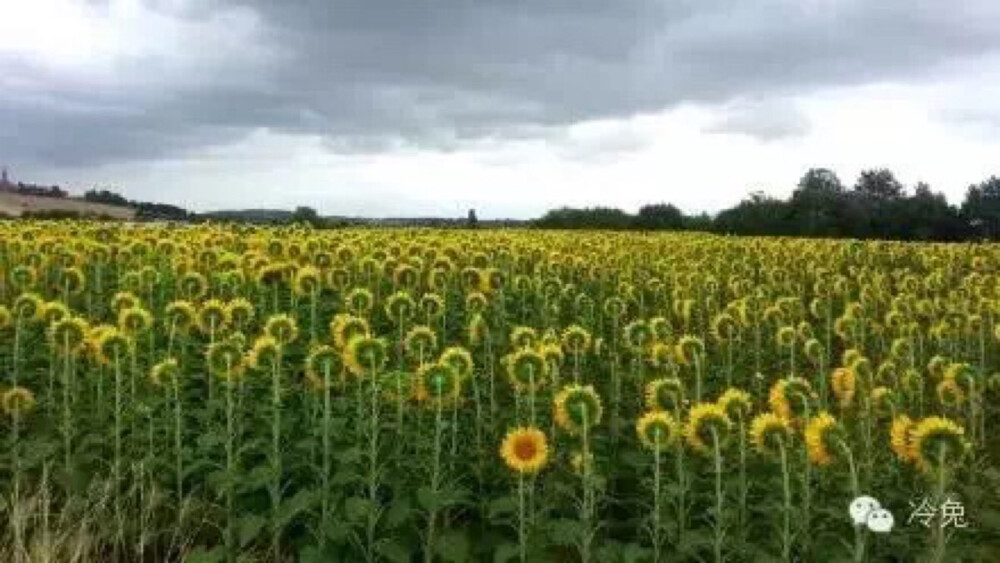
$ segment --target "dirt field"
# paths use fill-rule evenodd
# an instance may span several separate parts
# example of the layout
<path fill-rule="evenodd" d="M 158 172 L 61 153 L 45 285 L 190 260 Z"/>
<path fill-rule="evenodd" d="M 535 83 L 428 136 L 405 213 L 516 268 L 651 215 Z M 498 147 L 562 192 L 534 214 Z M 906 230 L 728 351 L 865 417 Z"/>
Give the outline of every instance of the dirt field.
<path fill-rule="evenodd" d="M 0 213 L 12 216 L 21 216 L 24 212 L 61 210 L 66 211 L 74 211 L 84 215 L 104 215 L 118 219 L 132 219 L 135 213 L 133 209 L 111 205 L 87 202 L 76 198 L 53 198 L 24 195 L 0 190 Z"/>

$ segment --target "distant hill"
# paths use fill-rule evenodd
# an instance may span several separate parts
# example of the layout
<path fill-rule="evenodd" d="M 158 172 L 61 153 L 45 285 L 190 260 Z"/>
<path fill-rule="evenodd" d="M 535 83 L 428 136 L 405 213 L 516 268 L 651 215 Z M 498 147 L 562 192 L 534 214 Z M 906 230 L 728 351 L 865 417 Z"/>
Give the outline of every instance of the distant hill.
<path fill-rule="evenodd" d="M 286 222 L 292 219 L 293 212 L 285 210 L 265 209 L 247 209 L 243 210 L 223 210 L 196 214 L 198 219 L 233 221 L 261 223 L 275 223 Z"/>
<path fill-rule="evenodd" d="M 0 189 L 0 215 L 11 217 L 19 217 L 36 215 L 40 216 L 64 214 L 71 214 L 92 217 L 105 217 L 122 220 L 132 220 L 137 212 L 132 208 L 86 201 L 80 198 L 72 197 L 49 197 L 23 194 L 12 191 Z"/>
<path fill-rule="evenodd" d="M 413 217 L 374 218 L 339 216 L 321 216 L 317 218 L 328 227 L 349 226 L 417 227 L 462 228 L 467 225 L 467 218 Z M 222 210 L 196 214 L 196 219 L 203 220 L 246 222 L 263 224 L 286 223 L 295 220 L 295 212 L 287 210 L 273 209 L 247 209 L 243 210 Z M 504 219 L 502 220 L 480 220 L 478 223 L 480 227 L 490 228 L 526 226 L 528 221 Z"/>

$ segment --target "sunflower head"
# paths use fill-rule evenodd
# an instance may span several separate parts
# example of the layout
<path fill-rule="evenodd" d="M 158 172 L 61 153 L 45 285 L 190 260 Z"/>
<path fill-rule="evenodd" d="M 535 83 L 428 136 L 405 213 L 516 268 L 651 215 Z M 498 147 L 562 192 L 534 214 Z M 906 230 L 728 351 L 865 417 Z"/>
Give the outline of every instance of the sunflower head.
<path fill-rule="evenodd" d="M 705 352 L 705 346 L 703 341 L 695 336 L 685 335 L 678 341 L 675 351 L 677 362 L 682 365 L 690 365 L 701 358 Z"/>
<path fill-rule="evenodd" d="M 96 335 L 97 339 L 94 346 L 97 357 L 100 362 L 104 364 L 109 364 L 120 361 L 132 350 L 133 344 L 133 340 L 125 333 L 114 327 L 108 327 L 103 329 Z"/>
<path fill-rule="evenodd" d="M 662 450 L 674 448 L 679 444 L 682 432 L 681 426 L 671 414 L 662 411 L 646 412 L 637 420 L 636 425 L 637 436 L 644 447 L 654 450 L 658 447 Z"/>
<path fill-rule="evenodd" d="M 182 300 L 177 300 L 168 304 L 164 310 L 164 321 L 168 328 L 178 331 L 182 333 L 186 333 L 196 321 L 196 311 L 194 307 L 190 302 Z"/>
<path fill-rule="evenodd" d="M 533 427 L 520 427 L 509 431 L 501 444 L 500 453 L 506 464 L 511 470 L 522 474 L 534 474 L 541 470 L 548 461 L 549 451 L 546 436 L 541 430 Z"/>
<path fill-rule="evenodd" d="M 23 320 L 29 322 L 41 320 L 44 306 L 44 301 L 37 294 L 31 293 L 23 293 L 15 299 L 12 309 L 15 318 L 15 322 Z"/>
<path fill-rule="evenodd" d="M 207 294 L 208 288 L 208 283 L 204 275 L 198 272 L 190 271 L 181 276 L 179 283 L 178 281 L 180 293 L 185 299 L 196 301 L 201 299 Z"/>
<path fill-rule="evenodd" d="M 646 384 L 644 396 L 645 407 L 650 411 L 656 412 L 660 411 L 677 412 L 683 406 L 685 390 L 681 380 L 675 377 L 667 377 L 653 380 Z"/>
<path fill-rule="evenodd" d="M 730 342 L 735 337 L 739 330 L 739 322 L 733 315 L 724 312 L 716 315 L 711 324 L 711 333 L 717 342 Z"/>
<path fill-rule="evenodd" d="M 32 392 L 26 388 L 18 386 L 9 389 L 0 395 L 0 403 L 5 413 L 13 418 L 19 418 L 31 412 L 36 407 L 36 401 Z"/>
<path fill-rule="evenodd" d="M 225 327 L 228 323 L 227 309 L 222 301 L 215 299 L 210 299 L 202 304 L 198 312 L 197 321 L 200 330 L 205 334 L 211 335 L 216 334 Z"/>
<path fill-rule="evenodd" d="M 118 323 L 119 329 L 129 335 L 134 336 L 145 333 L 152 327 L 153 322 L 152 315 L 145 309 L 138 306 L 122 309 L 118 315 Z"/>
<path fill-rule="evenodd" d="M 235 329 L 242 330 L 246 329 L 253 320 L 255 315 L 255 309 L 252 303 L 248 300 L 244 298 L 237 298 L 230 301 L 226 304 L 226 315 Z"/>
<path fill-rule="evenodd" d="M 624 332 L 624 340 L 626 345 L 632 350 L 637 352 L 643 350 L 651 344 L 653 340 L 653 333 L 646 321 L 642 320 L 636 320 L 626 325 Z"/>
<path fill-rule="evenodd" d="M 317 345 L 312 348 L 309 354 L 306 358 L 305 367 L 305 374 L 311 379 L 317 380 L 321 382 L 325 381 L 328 375 L 338 375 L 342 372 L 343 364 L 342 359 L 340 355 L 334 347 L 327 345 Z"/>
<path fill-rule="evenodd" d="M 466 311 L 471 315 L 482 314 L 486 309 L 488 305 L 488 301 L 485 295 L 480 292 L 476 291 L 468 294 L 465 299 Z"/>
<path fill-rule="evenodd" d="M 269 335 L 265 334 L 258 337 L 255 341 L 245 360 L 248 367 L 255 370 L 263 370 L 272 369 L 277 363 L 279 359 L 281 351 L 281 347 L 277 340 Z"/>
<path fill-rule="evenodd" d="M 111 301 L 111 308 L 117 315 L 121 310 L 130 308 L 140 306 L 141 302 L 133 293 L 126 291 L 119 292 L 114 295 Z"/>
<path fill-rule="evenodd" d="M 585 355 L 590 348 L 592 339 L 590 333 L 584 328 L 578 325 L 571 325 L 565 329 L 561 337 L 562 343 L 566 351 L 574 355 Z"/>
<path fill-rule="evenodd" d="M 792 436 L 792 429 L 787 419 L 783 418 L 772 412 L 766 412 L 755 417 L 751 423 L 750 434 L 750 441 L 758 452 L 766 456 L 773 456 L 780 454 L 780 449 L 788 444 Z"/>
<path fill-rule="evenodd" d="M 77 354 L 82 350 L 86 342 L 89 332 L 89 327 L 85 320 L 79 317 L 68 317 L 60 320 L 50 326 L 47 332 L 49 340 L 53 347 L 60 353 L 64 353 Z"/>
<path fill-rule="evenodd" d="M 537 332 L 532 327 L 519 326 L 512 329 L 510 336 L 510 342 L 512 347 L 516 349 L 522 349 L 531 348 L 535 346 L 538 340 Z"/>
<path fill-rule="evenodd" d="M 777 381 L 771 388 L 768 401 L 772 411 L 789 421 L 805 415 L 817 397 L 807 380 L 797 377 L 791 377 Z"/>
<path fill-rule="evenodd" d="M 316 267 L 310 266 L 305 266 L 297 270 L 292 281 L 292 290 L 299 296 L 306 297 L 315 296 L 321 288 L 321 273 Z"/>
<path fill-rule="evenodd" d="M 266 322 L 264 328 L 264 333 L 271 337 L 281 346 L 287 346 L 296 340 L 299 331 L 295 318 L 287 314 L 277 314 L 269 317 Z"/>
<path fill-rule="evenodd" d="M 729 436 L 732 422 L 722 407 L 714 403 L 699 403 L 691 408 L 687 425 L 685 427 L 685 436 L 688 444 L 694 452 L 706 455 L 711 455 L 717 441 L 720 448 L 724 446 Z"/>
<path fill-rule="evenodd" d="M 779 328 L 776 334 L 776 342 L 779 347 L 784 348 L 790 348 L 795 344 L 796 338 L 796 333 L 794 327 L 790 326 L 784 326 Z"/>
<path fill-rule="evenodd" d="M 830 384 L 834 395 L 837 399 L 841 408 L 847 408 L 852 402 L 856 393 L 856 383 L 854 371 L 848 368 L 841 367 L 836 369 L 831 373 L 830 380 Z"/>
<path fill-rule="evenodd" d="M 410 329 L 405 336 L 403 344 L 405 353 L 412 359 L 420 361 L 425 360 L 436 353 L 438 345 L 436 332 L 428 326 L 420 325 Z"/>
<path fill-rule="evenodd" d="M 515 389 L 521 392 L 527 392 L 533 388 L 537 389 L 544 383 L 547 376 L 549 367 L 543 356 L 533 349 L 523 348 L 506 357 L 506 370 L 511 383 Z"/>
<path fill-rule="evenodd" d="M 242 348 L 235 339 L 225 339 L 211 344 L 206 351 L 206 362 L 209 369 L 212 373 L 230 382 L 238 381 L 243 375 L 245 366 Z"/>
<path fill-rule="evenodd" d="M 568 433 L 575 435 L 592 428 L 600 423 L 603 412 L 602 404 L 599 396 L 592 386 L 571 385 L 565 387 L 556 394 L 553 400 L 553 417 L 558 426 Z"/>
<path fill-rule="evenodd" d="M 336 348 L 345 349 L 351 340 L 358 337 L 368 337 L 370 334 L 369 322 L 363 318 L 348 314 L 342 313 L 336 315 L 331 322 L 330 328 Z"/>
<path fill-rule="evenodd" d="M 405 324 L 416 312 L 416 303 L 409 293 L 402 291 L 397 291 L 386 300 L 385 311 L 386 315 L 391 322 L 399 324 Z"/>
<path fill-rule="evenodd" d="M 916 461 L 911 440 L 911 433 L 915 425 L 913 420 L 907 415 L 899 415 L 893 419 L 890 430 L 890 445 L 892 450 L 898 459 L 906 463 L 912 463 Z"/>
<path fill-rule="evenodd" d="M 154 385 L 158 387 L 163 387 L 171 384 L 179 378 L 180 374 L 180 369 L 178 361 L 173 358 L 168 358 L 154 365 L 150 372 L 149 380 Z"/>
<path fill-rule="evenodd" d="M 425 319 L 430 320 L 438 319 L 444 314 L 446 305 L 444 298 L 436 293 L 425 293 L 420 299 L 418 305 L 420 312 Z"/>
<path fill-rule="evenodd" d="M 387 347 L 384 339 L 365 336 L 360 336 L 352 339 L 348 344 L 345 351 L 344 362 L 350 372 L 358 377 L 375 375 L 383 369 L 387 359 Z"/>
<path fill-rule="evenodd" d="M 718 405 L 723 408 L 731 420 L 746 420 L 753 407 L 752 397 L 745 391 L 735 388 L 727 388 L 717 401 Z"/>
<path fill-rule="evenodd" d="M 910 433 L 913 455 L 916 459 L 918 468 L 924 471 L 934 470 L 944 465 L 953 465 L 960 461 L 967 451 L 968 445 L 964 437 L 964 429 L 952 420 L 942 417 L 934 416 L 922 420 L 914 425 Z"/>
<path fill-rule="evenodd" d="M 965 401 L 966 395 L 962 388 L 955 379 L 947 378 L 943 378 L 937 385 L 935 390 L 939 402 L 944 406 L 950 408 L 955 408 L 959 406 Z"/>
<path fill-rule="evenodd" d="M 439 362 L 447 365 L 451 367 L 460 379 L 465 380 L 472 376 L 474 368 L 474 363 L 473 358 L 470 352 L 464 348 L 459 346 L 454 346 L 446 349 L 441 355 Z"/>
<path fill-rule="evenodd" d="M 826 354 L 823 345 L 815 338 L 809 338 L 805 343 L 803 348 L 805 357 L 814 365 L 817 366 L 823 362 Z"/>
<path fill-rule="evenodd" d="M 838 444 L 842 442 L 843 429 L 832 415 L 824 411 L 809 419 L 805 427 L 804 436 L 809 461 L 818 466 L 827 466 L 832 463 L 838 449 Z"/>
<path fill-rule="evenodd" d="M 461 391 L 461 379 L 452 366 L 442 362 L 423 365 L 417 372 L 417 383 L 415 391 L 418 400 L 430 400 L 437 404 L 442 404 L 455 401 L 459 396 Z"/>
<path fill-rule="evenodd" d="M 54 324 L 64 319 L 69 318 L 72 314 L 68 306 L 61 302 L 52 301 L 43 304 L 41 311 L 41 319 L 45 324 L 50 325 Z"/>
<path fill-rule="evenodd" d="M 371 309 L 374 303 L 374 298 L 371 292 L 364 288 L 358 287 L 351 290 L 344 298 L 346 308 L 355 314 L 359 315 L 368 313 Z"/>

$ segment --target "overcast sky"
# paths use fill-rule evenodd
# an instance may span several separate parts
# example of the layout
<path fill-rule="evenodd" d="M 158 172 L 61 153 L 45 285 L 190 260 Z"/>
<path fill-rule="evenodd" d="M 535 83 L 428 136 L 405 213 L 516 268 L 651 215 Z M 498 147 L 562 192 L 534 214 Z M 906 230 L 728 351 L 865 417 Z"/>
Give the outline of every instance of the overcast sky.
<path fill-rule="evenodd" d="M 15 179 L 70 187 L 111 186 L 132 198 L 175 203 L 198 210 L 309 205 L 326 214 L 456 216 L 474 206 L 482 218 L 537 216 L 554 205 L 609 205 L 633 211 L 643 203 L 669 201 L 690 212 L 718 211 L 756 190 L 786 196 L 807 167 L 830 167 L 851 185 L 862 168 L 889 167 L 908 185 L 924 180 L 958 203 L 968 186 L 1000 171 L 1000 3 L 994 0 L 377 0 L 1 0 L 0 5 L 0 163 L 9 166 Z"/>

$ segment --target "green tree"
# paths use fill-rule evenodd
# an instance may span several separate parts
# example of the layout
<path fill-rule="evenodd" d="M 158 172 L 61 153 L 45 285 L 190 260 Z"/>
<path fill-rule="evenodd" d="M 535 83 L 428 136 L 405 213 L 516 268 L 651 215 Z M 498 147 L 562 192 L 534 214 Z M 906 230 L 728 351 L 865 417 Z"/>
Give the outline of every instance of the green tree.
<path fill-rule="evenodd" d="M 671 204 L 663 203 L 658 204 L 646 205 L 640 208 L 634 222 L 636 228 L 647 230 L 679 230 L 684 228 L 684 215 L 677 207 Z"/>
<path fill-rule="evenodd" d="M 963 216 L 975 233 L 987 238 L 994 239 L 1000 238 L 1000 178 L 993 176 L 977 185 L 969 186 L 961 210 Z"/>

